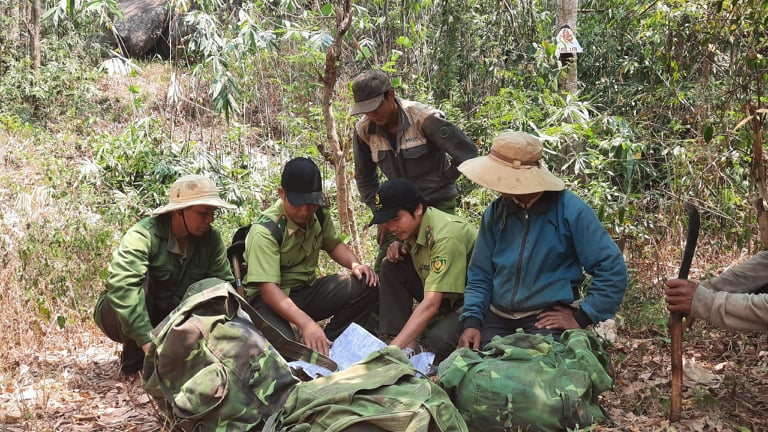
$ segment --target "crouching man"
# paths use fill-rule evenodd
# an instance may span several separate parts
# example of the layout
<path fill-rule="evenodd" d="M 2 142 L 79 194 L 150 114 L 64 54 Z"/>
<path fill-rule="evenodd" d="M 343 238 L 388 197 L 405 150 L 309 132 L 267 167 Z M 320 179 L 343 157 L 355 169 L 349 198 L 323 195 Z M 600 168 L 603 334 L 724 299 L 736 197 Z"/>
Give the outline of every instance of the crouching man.
<path fill-rule="evenodd" d="M 434 352 L 438 361 L 448 356 L 456 346 L 461 329 L 458 317 L 462 306 L 467 267 L 474 246 L 477 233 L 475 228 L 463 218 L 426 206 L 424 198 L 410 181 L 402 178 L 396 178 L 386 182 L 379 187 L 375 197 L 375 208 L 370 225 L 382 224 L 398 238 L 387 249 L 386 258 L 382 264 L 380 280 L 380 334 L 388 343 L 406 350 L 419 351 L 418 338 L 424 334 L 429 348 Z M 414 299 L 419 303 L 414 309 Z"/>

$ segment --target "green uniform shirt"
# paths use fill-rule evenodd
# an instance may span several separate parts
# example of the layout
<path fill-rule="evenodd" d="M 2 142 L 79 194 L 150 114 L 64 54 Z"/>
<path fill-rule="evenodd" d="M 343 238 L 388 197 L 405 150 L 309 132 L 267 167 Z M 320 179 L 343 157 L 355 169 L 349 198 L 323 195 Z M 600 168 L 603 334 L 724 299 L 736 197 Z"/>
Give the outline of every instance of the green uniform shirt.
<path fill-rule="evenodd" d="M 234 281 L 221 234 L 213 228 L 201 237 L 189 237 L 185 256 L 173 251 L 178 249 L 170 231 L 170 218 L 165 215 L 143 218 L 124 234 L 109 266 L 109 275 L 106 282 L 107 290 L 101 295 L 109 301 L 117 316 L 126 335 L 141 345 L 151 341 L 150 333 L 153 328 L 147 311 L 144 284 L 148 276 L 151 281 L 150 292 L 152 304 L 160 310 L 172 310 L 179 304 L 189 286 L 203 279 L 213 277 L 228 281 Z M 93 314 L 97 324 L 101 327 L 100 311 Z"/>
<path fill-rule="evenodd" d="M 463 294 L 466 283 L 466 276 L 467 266 L 470 259 L 477 235 L 477 229 L 463 218 L 443 212 L 432 207 L 428 207 L 423 217 L 418 235 L 415 242 L 411 239 L 407 240 L 414 267 L 422 281 L 424 288 L 424 292 L 441 292 L 447 294 L 451 297 L 458 297 Z"/>
<path fill-rule="evenodd" d="M 328 209 L 323 209 L 325 216 L 322 228 L 314 215 L 305 228 L 299 226 L 287 217 L 282 200 L 278 201 L 262 213 L 276 222 L 281 218 L 285 218 L 285 225 L 281 247 L 268 228 L 256 223 L 253 224 L 246 238 L 244 256 L 247 267 L 244 283 L 248 286 L 246 297 L 250 300 L 259 293 L 254 284 L 265 282 L 277 283 L 288 296 L 292 288 L 306 284 L 311 284 L 316 280 L 320 249 L 331 252 L 342 240 L 330 216 Z"/>

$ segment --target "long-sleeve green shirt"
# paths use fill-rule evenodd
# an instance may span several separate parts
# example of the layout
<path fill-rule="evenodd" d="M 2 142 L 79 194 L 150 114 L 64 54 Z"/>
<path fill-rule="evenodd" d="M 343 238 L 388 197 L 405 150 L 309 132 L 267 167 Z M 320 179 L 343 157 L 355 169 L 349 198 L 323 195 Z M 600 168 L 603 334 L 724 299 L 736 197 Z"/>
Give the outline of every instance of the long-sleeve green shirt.
<path fill-rule="evenodd" d="M 146 218 L 138 222 L 124 234 L 109 266 L 109 275 L 106 282 L 107 289 L 104 294 L 116 313 L 124 333 L 140 345 L 151 341 L 150 333 L 153 328 L 148 311 L 144 286 L 146 282 L 151 306 L 161 311 L 170 311 L 178 305 L 190 285 L 203 279 L 213 277 L 228 281 L 234 281 L 225 248 L 220 232 L 213 228 L 201 237 L 190 236 L 184 256 L 169 249 L 170 229 L 170 218 L 161 215 Z M 94 317 L 100 327 L 100 314 L 97 310 Z"/>

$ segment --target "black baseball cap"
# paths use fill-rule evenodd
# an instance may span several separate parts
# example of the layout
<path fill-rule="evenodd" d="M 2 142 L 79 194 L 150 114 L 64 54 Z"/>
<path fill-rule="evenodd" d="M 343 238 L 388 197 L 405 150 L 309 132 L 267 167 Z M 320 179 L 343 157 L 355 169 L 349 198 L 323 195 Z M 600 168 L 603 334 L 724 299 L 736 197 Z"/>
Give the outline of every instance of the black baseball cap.
<path fill-rule="evenodd" d="M 396 217 L 399 211 L 407 206 L 418 202 L 423 201 L 423 197 L 416 188 L 414 184 L 408 180 L 403 178 L 394 178 L 382 184 L 379 188 L 375 196 L 375 208 L 373 211 L 373 217 L 369 224 L 371 225 L 384 223 Z"/>
<path fill-rule="evenodd" d="M 287 162 L 283 170 L 281 180 L 281 185 L 286 195 L 288 202 L 294 206 L 299 206 L 313 204 L 322 206 L 325 205 L 325 198 L 322 189 L 322 181 L 320 172 L 318 167 L 311 159 L 304 157 L 297 157 Z"/>

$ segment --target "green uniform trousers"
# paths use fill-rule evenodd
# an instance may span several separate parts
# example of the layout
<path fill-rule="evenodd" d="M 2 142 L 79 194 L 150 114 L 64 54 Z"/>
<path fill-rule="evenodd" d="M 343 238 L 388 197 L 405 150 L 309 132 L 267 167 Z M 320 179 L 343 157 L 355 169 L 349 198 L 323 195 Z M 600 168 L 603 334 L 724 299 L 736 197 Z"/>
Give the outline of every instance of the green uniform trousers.
<path fill-rule="evenodd" d="M 402 261 L 394 263 L 387 261 L 383 261 L 380 279 L 379 329 L 380 334 L 395 336 L 400 332 L 410 317 L 413 310 L 415 300 L 421 302 L 424 297 L 423 284 L 414 267 L 410 254 Z M 455 350 L 462 330 L 462 326 L 458 319 L 463 299 L 452 301 L 444 297 L 439 311 L 431 320 L 424 334 L 428 349 L 436 355 L 436 361 L 442 360 Z"/>

